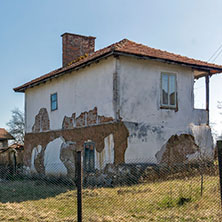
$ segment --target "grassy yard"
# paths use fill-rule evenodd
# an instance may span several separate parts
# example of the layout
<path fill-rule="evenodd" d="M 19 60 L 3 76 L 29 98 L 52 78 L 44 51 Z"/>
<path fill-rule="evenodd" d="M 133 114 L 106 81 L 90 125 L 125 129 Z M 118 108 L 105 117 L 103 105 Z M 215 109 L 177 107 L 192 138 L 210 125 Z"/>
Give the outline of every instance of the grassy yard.
<path fill-rule="evenodd" d="M 83 221 L 96 222 L 115 222 L 158 221 L 162 222 L 167 221 L 171 222 L 175 221 L 182 222 L 188 221 L 192 222 L 197 221 L 222 221 L 222 217 L 220 217 L 220 205 L 218 177 L 204 176 L 204 188 L 202 198 L 200 195 L 200 177 L 191 178 L 182 180 L 174 180 L 161 182 L 141 184 L 128 187 L 105 188 L 89 189 L 84 189 L 83 194 Z M 0 221 L 44 221 L 56 222 L 59 221 L 76 221 L 76 190 L 71 190 L 71 186 L 46 184 L 45 182 L 31 181 L 17 181 L 3 182 L 0 182 Z"/>

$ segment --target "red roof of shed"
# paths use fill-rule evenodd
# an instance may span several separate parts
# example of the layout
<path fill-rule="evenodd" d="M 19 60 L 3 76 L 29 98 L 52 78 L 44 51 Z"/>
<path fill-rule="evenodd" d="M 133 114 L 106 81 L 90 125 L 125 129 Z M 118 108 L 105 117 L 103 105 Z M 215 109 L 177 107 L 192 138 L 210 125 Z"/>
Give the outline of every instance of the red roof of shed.
<path fill-rule="evenodd" d="M 10 134 L 3 128 L 0 128 L 0 140 L 5 140 L 14 139 L 14 137 Z"/>

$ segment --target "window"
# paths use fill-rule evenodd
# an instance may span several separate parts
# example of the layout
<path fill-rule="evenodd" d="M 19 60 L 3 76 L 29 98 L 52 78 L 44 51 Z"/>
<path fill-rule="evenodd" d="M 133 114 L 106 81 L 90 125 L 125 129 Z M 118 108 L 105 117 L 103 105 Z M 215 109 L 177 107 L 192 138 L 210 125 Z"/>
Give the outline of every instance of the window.
<path fill-rule="evenodd" d="M 176 76 L 175 74 L 167 73 L 161 73 L 161 107 L 164 108 L 176 108 L 177 101 L 176 86 Z"/>
<path fill-rule="evenodd" d="M 51 94 L 51 111 L 57 110 L 58 108 L 58 102 L 57 97 L 57 93 L 53 93 L 55 94 Z"/>
<path fill-rule="evenodd" d="M 95 150 L 95 146 L 93 142 L 86 142 L 84 145 L 84 170 L 87 172 L 94 172 L 95 168 L 95 153 L 94 155 Z"/>
<path fill-rule="evenodd" d="M 3 147 L 8 147 L 8 140 L 5 140 L 1 143 L 3 143 Z"/>
<path fill-rule="evenodd" d="M 8 147 L 8 141 L 6 140 L 2 140 L 4 141 L 0 141 L 0 148 L 7 147 Z"/>

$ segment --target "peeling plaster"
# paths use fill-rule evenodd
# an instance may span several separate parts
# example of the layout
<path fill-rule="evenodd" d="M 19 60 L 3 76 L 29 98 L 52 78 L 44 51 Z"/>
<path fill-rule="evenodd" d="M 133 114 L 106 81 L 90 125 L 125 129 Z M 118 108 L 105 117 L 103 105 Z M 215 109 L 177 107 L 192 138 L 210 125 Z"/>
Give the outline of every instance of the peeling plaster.
<path fill-rule="evenodd" d="M 34 151 L 35 147 L 40 146 L 42 147 L 41 152 L 38 154 L 39 158 L 39 162 L 44 162 L 46 169 L 42 168 L 37 170 L 37 172 L 46 173 L 45 170 L 48 172 L 51 172 L 49 162 L 55 162 L 55 159 L 61 165 L 61 161 L 68 173 L 69 167 L 70 159 L 66 159 L 67 155 L 64 154 L 66 145 L 70 147 L 69 141 L 75 142 L 75 150 L 83 150 L 83 146 L 85 141 L 92 140 L 95 144 L 96 152 L 101 153 L 104 149 L 109 144 L 112 153 L 113 148 L 114 158 L 113 158 L 111 153 L 110 159 L 112 162 L 112 157 L 115 164 L 124 163 L 125 161 L 125 152 L 128 146 L 127 141 L 129 134 L 127 129 L 122 121 L 117 123 L 109 123 L 101 125 L 92 126 L 88 127 L 63 130 L 43 132 L 41 133 L 29 133 L 25 135 L 24 163 L 26 166 L 30 166 L 30 160 Z M 106 137 L 110 137 L 111 142 L 107 142 L 110 140 Z"/>
<path fill-rule="evenodd" d="M 40 166 L 40 163 L 37 162 L 39 162 L 38 160 L 41 155 L 42 150 L 42 146 L 41 145 L 37 145 L 37 146 L 33 148 L 31 155 L 31 172 L 36 173 L 38 172 L 38 168 L 40 168 L 38 166 Z M 36 166 L 37 164 L 37 169 L 36 170 Z"/>
<path fill-rule="evenodd" d="M 60 148 L 60 159 L 66 167 L 68 174 L 69 169 L 73 169 L 74 158 L 71 154 L 73 149 L 83 149 L 84 142 L 91 139 L 95 144 L 96 151 L 95 154 L 100 166 L 97 168 L 102 168 L 106 160 L 114 163 L 135 162 L 148 162 L 157 163 L 155 155 L 159 150 L 159 163 L 163 155 L 165 159 L 169 145 L 166 144 L 172 135 L 175 141 L 178 139 L 182 144 L 180 148 L 175 142 L 173 145 L 175 150 L 180 149 L 185 149 L 185 144 L 191 145 L 183 154 L 182 162 L 198 157 L 200 153 L 210 154 L 212 149 L 212 140 L 210 130 L 200 124 L 206 123 L 206 110 L 193 110 L 193 70 L 177 65 L 172 65 L 151 61 L 144 61 L 123 57 L 113 58 L 107 61 L 101 67 L 96 65 L 87 70 L 75 72 L 75 75 L 70 75 L 48 82 L 44 86 L 40 86 L 29 89 L 26 93 L 27 101 L 27 127 L 27 132 L 31 131 L 30 127 L 33 123 L 33 117 L 38 109 L 44 104 L 49 110 L 48 103 L 48 96 L 51 90 L 58 90 L 60 109 L 58 112 L 49 112 L 51 122 L 47 121 L 48 114 L 46 109 L 42 108 L 36 118 L 33 127 L 33 133 L 26 134 L 25 151 L 25 164 L 30 167 L 33 148 L 41 145 L 42 149 L 35 162 L 41 164 L 43 160 L 43 155 L 49 143 L 60 137 L 65 139 Z M 161 72 L 172 72 L 177 74 L 178 111 L 165 109 L 160 109 L 160 78 Z M 185 143 L 182 134 L 187 135 L 188 139 Z M 200 151 L 193 145 L 193 141 L 199 147 Z M 70 143 L 75 142 L 75 148 L 70 146 Z M 39 171 L 44 172 L 43 168 L 39 167 Z M 139 76 L 135 78 L 135 73 L 139 73 Z M 190 122 L 199 126 L 191 125 L 189 127 Z M 55 131 L 49 131 L 50 127 Z M 108 147 L 111 147 L 111 155 Z M 95 87 L 88 87 L 93 84 Z M 72 110 L 75 111 L 72 115 Z"/>
<path fill-rule="evenodd" d="M 60 130 L 62 127 L 62 123 L 65 115 L 70 118 L 75 111 L 77 117 L 83 112 L 91 110 L 96 106 L 98 109 L 98 114 L 102 116 L 111 117 L 115 118 L 113 107 L 113 74 L 115 70 L 115 58 L 109 57 L 98 64 L 94 64 L 87 68 L 71 72 L 70 75 L 65 75 L 34 87 L 27 89 L 25 93 L 26 99 L 26 133 L 31 133 L 34 123 L 36 114 L 38 114 L 39 109 L 43 107 L 47 108 L 50 121 L 50 130 Z M 50 109 L 50 94 L 55 92 L 57 92 L 58 96 L 58 110 L 51 112 Z"/>
<path fill-rule="evenodd" d="M 100 170 L 104 169 L 104 167 L 108 164 L 113 164 L 114 162 L 114 139 L 113 134 L 110 134 L 110 135 L 104 138 L 104 150 L 103 148 L 102 152 L 96 152 L 95 159 L 96 164 L 96 168 Z"/>
<path fill-rule="evenodd" d="M 35 117 L 35 122 L 32 128 L 32 132 L 41 132 L 46 131 L 50 129 L 50 123 L 48 113 L 46 108 L 41 108 L 39 112 Z"/>
<path fill-rule="evenodd" d="M 69 176 L 71 178 L 75 178 L 75 163 L 76 157 L 75 153 L 76 149 L 76 143 L 71 141 L 66 141 L 68 142 L 63 142 L 63 144 L 61 146 L 60 159 L 63 163 L 66 168 L 67 172 L 67 176 Z"/>
<path fill-rule="evenodd" d="M 183 134 L 179 135 L 175 135 L 171 136 L 167 143 L 163 145 L 163 146 L 159 152 L 157 152 L 156 156 L 158 163 L 163 164 L 171 165 L 179 163 L 185 163 L 188 159 L 188 155 L 190 155 L 200 151 L 200 149 L 196 144 L 193 136 L 188 134 Z"/>
<path fill-rule="evenodd" d="M 193 135 L 195 139 L 195 143 L 200 147 L 201 155 L 203 157 L 213 159 L 214 152 L 213 143 L 213 138 L 212 136 L 210 127 L 205 124 L 199 125 L 190 124 L 190 130 L 192 135 Z"/>
<path fill-rule="evenodd" d="M 69 117 L 65 116 L 63 120 L 62 127 L 62 129 L 73 129 L 77 127 L 83 127 L 90 126 L 98 124 L 110 122 L 114 121 L 115 120 L 111 117 L 107 117 L 98 115 L 97 108 L 98 107 L 94 107 L 94 109 L 87 112 L 83 112 L 77 117 L 76 118 L 76 113 L 73 113 L 71 117 Z"/>

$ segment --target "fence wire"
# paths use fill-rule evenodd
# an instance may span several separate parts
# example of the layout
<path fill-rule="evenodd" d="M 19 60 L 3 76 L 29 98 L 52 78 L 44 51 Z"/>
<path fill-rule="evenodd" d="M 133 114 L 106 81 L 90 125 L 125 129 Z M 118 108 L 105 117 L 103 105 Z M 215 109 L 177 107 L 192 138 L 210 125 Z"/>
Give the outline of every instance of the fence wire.
<path fill-rule="evenodd" d="M 162 165 L 151 164 L 142 160 L 138 160 L 133 163 L 116 165 L 112 164 L 106 164 L 102 170 L 94 169 L 90 170 L 82 169 L 82 221 L 97 222 L 122 222 L 173 221 L 222 221 L 218 165 L 217 161 L 200 161 L 193 163 L 184 163 L 167 165 L 161 164 Z M 63 175 L 59 175 L 59 168 L 57 175 L 50 175 L 28 174 L 21 169 L 15 172 L 2 166 L 0 172 L 1 172 L 0 187 L 0 221 L 77 221 L 77 191 L 76 186 L 78 178 L 70 178 Z"/>

